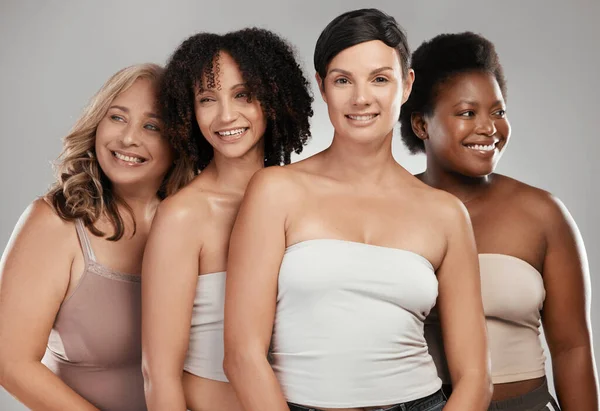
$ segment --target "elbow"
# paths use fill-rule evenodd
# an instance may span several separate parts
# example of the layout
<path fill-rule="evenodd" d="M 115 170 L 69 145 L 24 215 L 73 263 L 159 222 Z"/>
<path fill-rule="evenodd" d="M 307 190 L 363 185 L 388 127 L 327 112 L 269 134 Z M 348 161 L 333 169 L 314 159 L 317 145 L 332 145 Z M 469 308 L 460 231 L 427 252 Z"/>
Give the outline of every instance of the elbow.
<path fill-rule="evenodd" d="M 240 375 L 244 374 L 246 370 L 253 369 L 260 364 L 261 356 L 266 359 L 266 355 L 261 354 L 260 352 L 249 350 L 248 347 L 236 347 L 226 346 L 226 348 L 223 363 L 223 369 L 225 374 L 229 381 L 233 384 L 238 380 Z"/>
<path fill-rule="evenodd" d="M 161 377 L 160 370 L 145 358 L 143 358 L 142 363 L 142 373 L 144 385 L 144 391 L 147 400 L 150 397 L 152 392 L 156 392 L 156 387 L 164 386 L 156 380 L 160 378 L 164 380 L 165 378 L 164 372 Z"/>

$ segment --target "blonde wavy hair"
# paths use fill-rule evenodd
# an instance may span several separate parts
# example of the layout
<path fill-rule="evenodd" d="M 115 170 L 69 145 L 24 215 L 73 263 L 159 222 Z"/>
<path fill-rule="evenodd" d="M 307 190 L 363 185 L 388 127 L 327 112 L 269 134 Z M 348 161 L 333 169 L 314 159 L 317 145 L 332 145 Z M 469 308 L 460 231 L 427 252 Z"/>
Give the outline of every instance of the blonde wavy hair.
<path fill-rule="evenodd" d="M 55 163 L 56 181 L 45 197 L 62 219 L 69 221 L 81 219 L 91 232 L 98 236 L 105 236 L 104 232 L 100 231 L 95 225 L 102 216 L 107 216 L 114 228 L 114 234 L 107 239 L 115 242 L 123 236 L 125 229 L 123 219 L 118 206 L 125 208 L 133 220 L 135 234 L 135 222 L 131 208 L 111 190 L 111 183 L 102 170 L 95 155 L 95 147 L 96 131 L 99 123 L 105 116 L 114 99 L 121 93 L 128 89 L 138 79 L 148 79 L 159 87 L 165 69 L 155 64 L 146 63 L 127 67 L 114 74 L 93 97 L 70 132 L 63 140 L 63 150 Z M 184 162 L 176 160 L 166 175 L 157 194 L 161 199 L 176 192 L 193 178 L 194 172 L 183 164 Z"/>

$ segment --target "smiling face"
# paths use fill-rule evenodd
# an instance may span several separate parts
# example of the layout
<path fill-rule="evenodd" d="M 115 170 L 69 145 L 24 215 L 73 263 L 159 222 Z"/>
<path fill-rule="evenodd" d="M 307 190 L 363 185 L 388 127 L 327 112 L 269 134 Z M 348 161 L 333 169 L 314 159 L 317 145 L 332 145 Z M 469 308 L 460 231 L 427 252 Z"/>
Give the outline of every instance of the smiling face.
<path fill-rule="evenodd" d="M 510 135 L 510 125 L 506 116 L 506 105 L 500 88 L 494 76 L 486 72 L 469 72 L 456 75 L 439 86 L 432 115 L 424 116 L 426 137 L 425 144 L 428 163 L 434 162 L 446 170 L 472 177 L 486 176 L 493 172 L 508 142 Z"/>
<path fill-rule="evenodd" d="M 357 44 L 342 51 L 334 57 L 328 65 L 326 77 L 323 81 L 317 76 L 322 96 L 328 107 L 329 116 L 337 136 L 363 142 L 377 141 L 391 135 L 393 128 L 398 119 L 401 106 L 407 99 L 411 89 L 414 76 L 412 69 L 406 79 L 402 79 L 402 69 L 398 53 L 395 49 L 378 40 L 374 40 Z"/>
<path fill-rule="evenodd" d="M 195 112 L 200 131 L 215 151 L 215 156 L 221 155 L 227 158 L 239 158 L 244 156 L 252 150 L 262 150 L 263 137 L 267 126 L 267 121 L 259 101 L 251 94 L 235 60 L 228 53 L 220 52 L 218 56 L 218 64 L 214 64 L 213 68 L 214 76 L 214 87 L 209 87 L 205 77 L 201 88 L 196 86 Z"/>
<path fill-rule="evenodd" d="M 97 126 L 95 148 L 99 164 L 103 171 L 115 187 L 123 186 L 136 187 L 143 185 L 154 185 L 158 189 L 173 161 L 173 154 L 169 144 L 161 135 L 162 124 L 158 115 L 158 108 L 156 104 L 156 86 L 149 79 L 139 78 L 127 89 L 118 95 L 112 102 L 106 114 Z"/>

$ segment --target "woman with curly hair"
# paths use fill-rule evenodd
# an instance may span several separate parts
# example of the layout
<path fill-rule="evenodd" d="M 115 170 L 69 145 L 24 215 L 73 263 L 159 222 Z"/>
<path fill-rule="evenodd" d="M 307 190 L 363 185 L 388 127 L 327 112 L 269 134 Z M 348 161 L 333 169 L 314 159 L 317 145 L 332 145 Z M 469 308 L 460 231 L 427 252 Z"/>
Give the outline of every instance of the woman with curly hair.
<path fill-rule="evenodd" d="M 248 182 L 255 172 L 265 167 L 290 163 L 290 152 L 300 153 L 309 136 L 309 120 L 312 100 L 306 80 L 290 46 L 271 31 L 259 29 L 246 29 L 222 35 L 203 33 L 190 37 L 176 50 L 167 66 L 161 96 L 166 134 L 178 153 L 178 160 L 199 174 L 181 191 L 165 200 L 159 208 L 145 253 L 143 268 L 143 367 L 146 385 L 146 398 L 150 409 L 159 410 L 238 410 L 240 406 L 223 370 L 223 310 L 230 233 Z"/>
<path fill-rule="evenodd" d="M 157 90 L 164 69 L 151 63 L 127 67 L 113 75 L 95 95 L 65 141 L 57 169 L 57 181 L 49 192 L 30 206 L 20 219 L 4 253 L 0 266 L 2 281 L 0 291 L 0 384 L 29 408 L 61 410 L 145 410 L 141 361 L 141 298 L 140 275 L 143 251 L 154 213 L 161 199 L 177 190 L 189 179 L 184 168 L 174 163 L 172 149 L 161 133 L 162 125 L 157 104 Z"/>
<path fill-rule="evenodd" d="M 225 369 L 246 411 L 285 411 L 332 410 L 343 411 L 387 410 L 438 411 L 485 410 L 489 402 L 490 386 L 487 371 L 487 351 L 476 252 L 467 212 L 459 201 L 449 194 L 426 186 L 400 166 L 392 156 L 392 135 L 403 102 L 408 98 L 414 77 L 409 67 L 409 50 L 406 36 L 393 17 L 375 9 L 350 11 L 334 19 L 321 34 L 317 42 L 314 57 L 316 77 L 334 129 L 333 143 L 325 151 L 289 166 L 262 170 L 251 181 L 232 233 L 225 310 Z M 423 333 L 425 318 L 435 303 L 437 294 L 445 330 L 444 339 L 456 388 L 447 405 Z"/>
<path fill-rule="evenodd" d="M 471 217 L 479 254 L 483 300 L 489 337 L 492 378 L 494 389 L 490 410 L 559 410 L 548 390 L 545 374 L 545 360 L 540 338 L 540 327 L 542 323 L 551 353 L 558 403 L 565 410 L 598 410 L 597 386 L 591 345 L 589 272 L 583 243 L 575 223 L 563 204 L 549 193 L 508 177 L 493 172 L 507 146 L 511 131 L 506 112 L 506 81 L 494 44 L 477 34 L 466 32 L 458 34 L 442 34 L 422 44 L 412 55 L 416 78 L 412 93 L 401 115 L 402 137 L 407 147 L 414 153 L 424 152 L 427 157 L 427 169 L 417 177 L 428 185 L 452 193 L 464 203 Z M 448 384 L 455 382 L 446 375 L 439 327 L 435 315 L 426 327 L 431 351 L 438 363 L 442 380 Z"/>

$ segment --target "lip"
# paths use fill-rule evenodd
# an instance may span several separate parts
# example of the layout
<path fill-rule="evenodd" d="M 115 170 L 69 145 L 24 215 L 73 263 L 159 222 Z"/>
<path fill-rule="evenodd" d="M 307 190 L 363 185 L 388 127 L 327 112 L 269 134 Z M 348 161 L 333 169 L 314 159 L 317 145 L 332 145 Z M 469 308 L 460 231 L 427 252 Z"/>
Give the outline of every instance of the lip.
<path fill-rule="evenodd" d="M 344 116 L 349 122 L 355 126 L 368 126 L 375 122 L 378 118 L 379 117 L 379 113 L 354 113 L 350 114 L 345 114 Z M 351 117 L 363 117 L 365 116 L 373 116 L 372 118 L 365 120 L 361 120 L 353 118 Z"/>
<path fill-rule="evenodd" d="M 137 167 L 142 166 L 148 163 L 149 159 L 141 155 L 131 152 L 120 150 L 110 150 L 111 156 L 117 164 L 123 165 L 129 167 Z M 119 155 L 131 157 L 141 158 L 143 161 L 139 163 L 134 163 L 126 161 L 116 157 L 115 153 L 118 153 Z"/>
<path fill-rule="evenodd" d="M 479 150 L 467 147 L 467 145 L 474 145 L 477 143 L 467 143 L 469 144 L 464 144 L 463 146 L 469 153 L 477 155 L 477 156 L 486 158 L 493 157 L 499 150 L 496 142 L 494 145 L 494 149 L 490 150 Z M 491 144 L 489 142 L 486 144 L 478 144 L 487 146 Z"/>
<path fill-rule="evenodd" d="M 220 140 L 226 143 L 232 143 L 236 142 L 242 138 L 248 132 L 249 128 L 250 127 L 230 127 L 232 128 L 222 129 L 214 132 L 213 134 Z M 224 136 L 218 133 L 221 133 L 231 131 L 238 130 L 243 128 L 243 132 L 239 134 L 230 135 Z"/>

